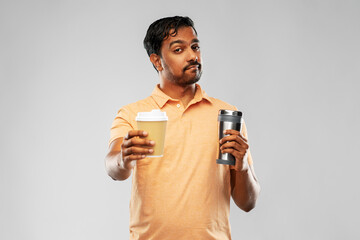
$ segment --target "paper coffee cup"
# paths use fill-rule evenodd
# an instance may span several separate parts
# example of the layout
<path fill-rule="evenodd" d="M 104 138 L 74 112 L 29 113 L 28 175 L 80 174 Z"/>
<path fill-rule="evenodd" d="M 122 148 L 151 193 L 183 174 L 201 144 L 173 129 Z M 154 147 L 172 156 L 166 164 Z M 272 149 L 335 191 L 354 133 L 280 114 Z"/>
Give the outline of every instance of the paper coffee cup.
<path fill-rule="evenodd" d="M 166 128 L 168 118 L 165 111 L 163 112 L 157 109 L 155 109 L 150 112 L 138 112 L 136 119 L 137 123 L 137 128 L 140 130 L 145 130 L 148 134 L 147 139 L 155 141 L 155 145 L 153 148 L 154 152 L 152 154 L 148 154 L 147 157 L 163 157 Z"/>

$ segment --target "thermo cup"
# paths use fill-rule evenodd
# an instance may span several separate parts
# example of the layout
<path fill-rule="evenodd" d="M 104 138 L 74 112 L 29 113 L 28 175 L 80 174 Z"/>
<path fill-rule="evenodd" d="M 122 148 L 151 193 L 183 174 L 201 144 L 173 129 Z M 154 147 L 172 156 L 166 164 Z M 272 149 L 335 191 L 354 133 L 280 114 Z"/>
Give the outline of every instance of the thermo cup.
<path fill-rule="evenodd" d="M 240 132 L 241 128 L 241 124 L 242 112 L 238 111 L 226 110 L 221 110 L 219 111 L 218 120 L 219 140 L 226 136 L 229 136 L 224 134 L 224 130 L 232 129 Z M 219 155 L 217 160 L 216 161 L 218 164 L 235 165 L 235 158 L 232 154 L 228 153 L 222 153 L 219 149 Z"/>
<path fill-rule="evenodd" d="M 155 145 L 153 148 L 153 153 L 147 155 L 147 157 L 163 157 L 166 128 L 168 118 L 165 111 L 163 112 L 157 109 L 155 109 L 150 112 L 138 112 L 136 119 L 138 129 L 146 131 L 148 134 L 147 139 L 155 141 Z"/>

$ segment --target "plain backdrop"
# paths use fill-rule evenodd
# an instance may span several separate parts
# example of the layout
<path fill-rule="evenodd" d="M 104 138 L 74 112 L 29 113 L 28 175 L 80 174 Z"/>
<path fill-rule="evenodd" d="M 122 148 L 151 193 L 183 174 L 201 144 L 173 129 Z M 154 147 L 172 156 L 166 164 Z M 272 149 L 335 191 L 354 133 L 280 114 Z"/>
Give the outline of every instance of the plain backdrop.
<path fill-rule="evenodd" d="M 204 63 L 204 73 L 199 83 L 208 94 L 237 106 L 245 115 L 255 167 L 262 189 L 256 208 L 249 213 L 242 212 L 232 201 L 230 218 L 233 239 L 359 239 L 359 173 L 360 96 L 360 2 L 343 0 L 213 1 L 113 1 L 78 0 L 51 1 L 0 0 L 0 195 L 0 239 L 68 240 L 128 239 L 129 207 L 131 181 L 116 182 L 107 176 L 104 166 L 104 158 L 107 153 L 110 127 L 119 107 L 149 96 L 159 79 L 149 61 L 142 44 L 147 28 L 154 21 L 164 16 L 184 15 L 192 18 L 198 31 Z"/>

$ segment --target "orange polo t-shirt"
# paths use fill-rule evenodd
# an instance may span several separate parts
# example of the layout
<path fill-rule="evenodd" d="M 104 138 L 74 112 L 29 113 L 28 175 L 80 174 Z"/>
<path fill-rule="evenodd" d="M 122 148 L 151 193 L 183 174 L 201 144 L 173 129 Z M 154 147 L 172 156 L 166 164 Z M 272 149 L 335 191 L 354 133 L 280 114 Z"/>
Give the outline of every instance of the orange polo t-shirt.
<path fill-rule="evenodd" d="M 219 149 L 217 113 L 222 109 L 236 110 L 235 107 L 217 99 L 208 96 L 197 84 L 194 98 L 185 108 L 179 100 L 170 98 L 156 86 L 150 97 L 128 105 L 120 109 L 112 125 L 110 143 L 115 139 L 125 136 L 129 130 L 137 129 L 135 118 L 138 112 L 146 112 L 156 108 L 167 113 L 168 120 L 163 158 L 146 158 L 138 161 L 133 170 L 132 181 L 132 190 L 130 204 L 130 240 L 136 240 L 183 240 L 195 239 L 200 240 L 231 240 L 229 219 L 230 199 L 230 169 L 228 165 L 221 165 L 216 163 Z M 246 129 L 243 123 L 242 134 L 247 138 Z M 248 161 L 252 165 L 251 154 L 248 154 Z"/>

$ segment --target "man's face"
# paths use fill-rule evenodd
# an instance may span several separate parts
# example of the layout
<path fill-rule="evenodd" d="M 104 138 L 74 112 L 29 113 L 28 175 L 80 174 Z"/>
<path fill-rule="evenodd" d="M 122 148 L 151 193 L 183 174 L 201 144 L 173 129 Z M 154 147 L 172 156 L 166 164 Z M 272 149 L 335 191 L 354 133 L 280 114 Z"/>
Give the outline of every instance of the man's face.
<path fill-rule="evenodd" d="M 161 72 L 166 79 L 176 84 L 176 85 L 185 86 L 190 85 L 196 83 L 200 79 L 202 71 L 200 48 L 199 41 L 192 27 L 183 27 L 178 29 L 176 36 L 172 36 L 170 35 L 167 39 L 163 41 L 160 51 L 161 51 L 161 63 L 163 68 Z"/>

